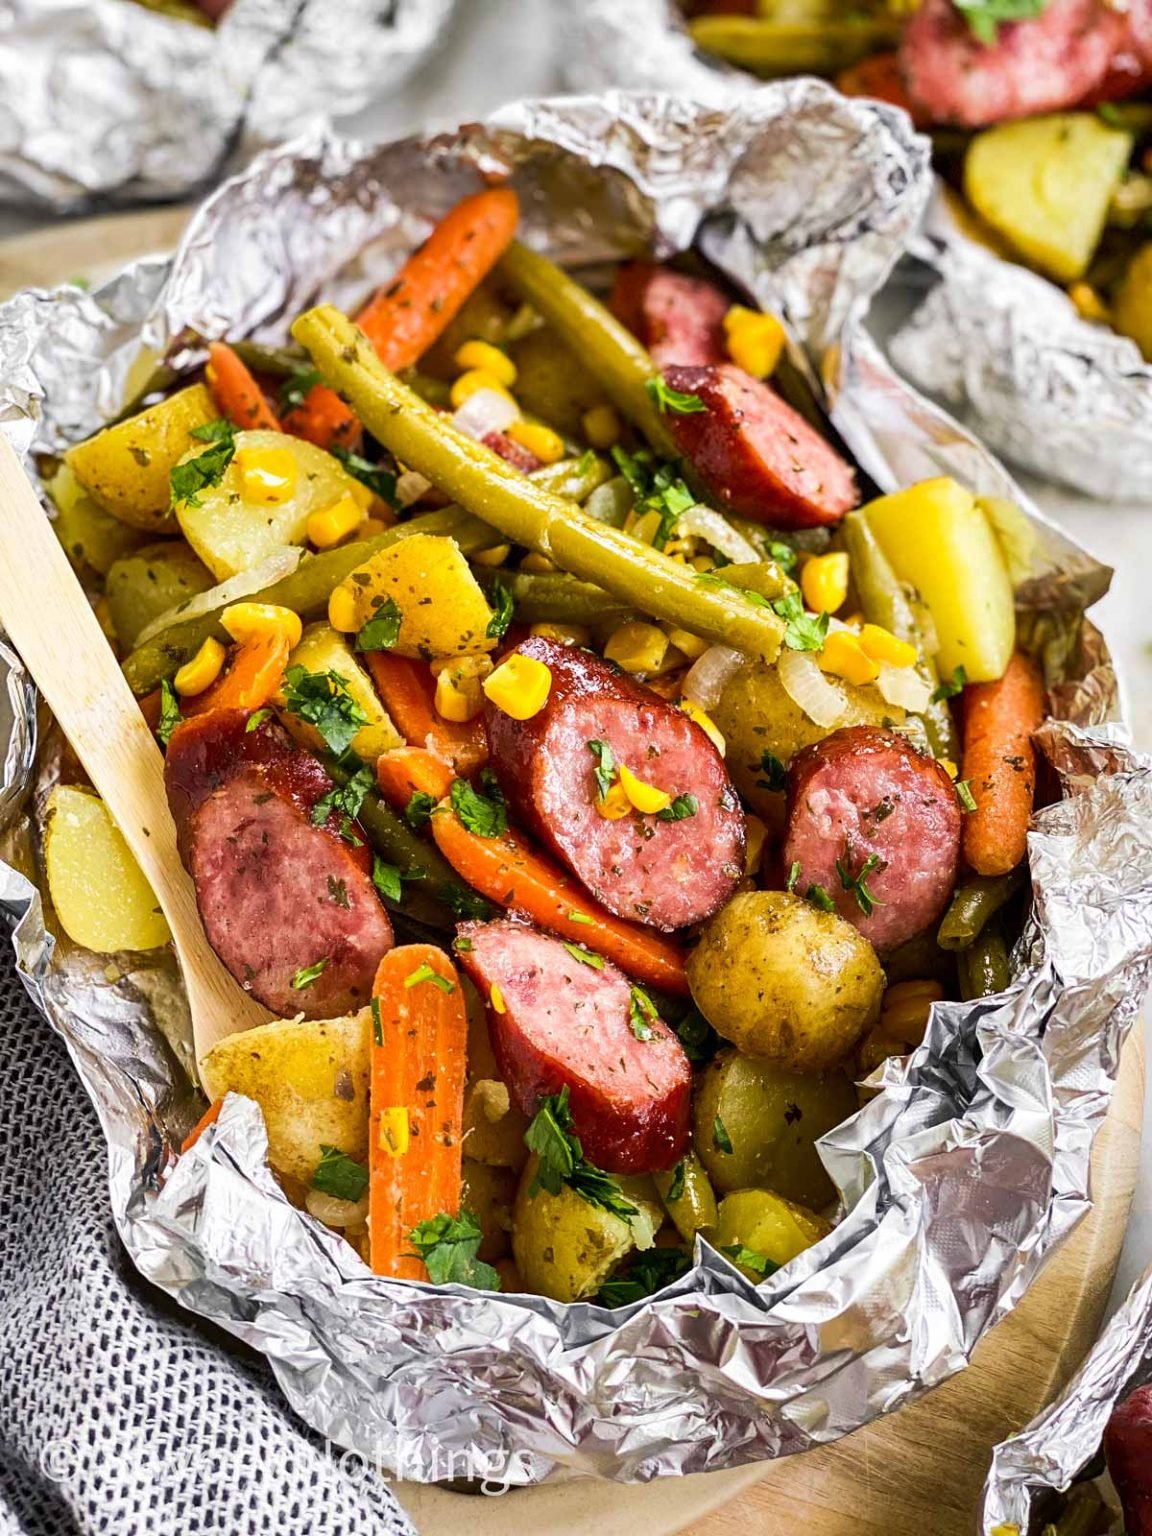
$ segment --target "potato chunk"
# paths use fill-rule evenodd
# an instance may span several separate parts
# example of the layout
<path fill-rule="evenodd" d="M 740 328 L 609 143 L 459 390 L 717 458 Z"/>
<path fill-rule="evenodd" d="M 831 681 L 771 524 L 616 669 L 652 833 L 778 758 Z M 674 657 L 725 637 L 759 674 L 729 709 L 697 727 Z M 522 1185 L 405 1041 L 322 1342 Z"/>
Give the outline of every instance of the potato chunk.
<path fill-rule="evenodd" d="M 542 1189 L 530 1194 L 537 1164 L 534 1157 L 526 1166 L 520 1182 L 512 1217 L 512 1253 L 526 1289 L 565 1303 L 593 1296 L 617 1264 L 635 1248 L 648 1249 L 664 1216 L 649 1179 L 618 1179 L 624 1196 L 639 1207 L 630 1223 L 598 1206 L 592 1205 L 565 1185 L 555 1197 Z"/>
<path fill-rule="evenodd" d="M 148 541 L 150 534 L 127 524 L 103 510 L 83 489 L 69 465 L 64 462 L 47 486 L 57 512 L 53 525 L 58 538 L 74 567 L 79 570 L 87 567 L 105 576 L 113 564 Z"/>
<path fill-rule="evenodd" d="M 493 649 L 498 641 L 486 632 L 494 614 L 456 542 L 448 536 L 415 534 L 378 553 L 349 576 L 341 587 L 352 599 L 355 629 L 359 630 L 390 600 L 400 612 L 399 635 L 392 649 L 399 655 L 425 660 Z"/>
<path fill-rule="evenodd" d="M 755 1189 L 732 1192 L 720 1204 L 717 1224 L 712 1239 L 715 1247 L 722 1251 L 732 1248 L 746 1249 L 768 1261 L 771 1266 L 779 1269 L 831 1232 L 831 1224 L 814 1212 L 773 1192 Z M 765 1278 L 756 1265 L 741 1264 L 738 1255 L 729 1255 L 753 1282 Z"/>
<path fill-rule="evenodd" d="M 360 728 L 351 744 L 351 749 L 362 761 L 374 763 L 381 753 L 404 745 L 404 740 L 393 724 L 370 681 L 345 639 L 323 623 L 309 626 L 289 658 L 289 666 L 301 665 L 310 673 L 336 672 L 344 681 L 351 696 L 367 717 L 368 723 Z M 314 750 L 323 750 L 324 744 L 314 727 L 286 710 L 281 716 L 286 729 L 302 744 Z"/>
<path fill-rule="evenodd" d="M 1132 135 L 1107 126 L 1095 113 L 1073 112 L 1006 122 L 977 134 L 968 148 L 964 169 L 964 189 L 975 209 L 1030 265 L 1061 282 L 1070 282 L 1084 275 L 1100 240 L 1109 206 L 1131 156 Z"/>
<path fill-rule="evenodd" d="M 107 572 L 106 595 L 116 637 L 124 652 L 132 651 L 140 633 L 153 621 L 193 596 L 212 588 L 212 574 L 183 542 L 174 540 L 147 546 L 114 562 Z"/>
<path fill-rule="evenodd" d="M 100 953 L 158 948 L 169 941 L 171 934 L 152 890 L 102 800 L 88 789 L 61 785 L 52 790 L 47 799 L 44 838 L 46 875 L 53 906 L 62 929 L 75 944 Z"/>

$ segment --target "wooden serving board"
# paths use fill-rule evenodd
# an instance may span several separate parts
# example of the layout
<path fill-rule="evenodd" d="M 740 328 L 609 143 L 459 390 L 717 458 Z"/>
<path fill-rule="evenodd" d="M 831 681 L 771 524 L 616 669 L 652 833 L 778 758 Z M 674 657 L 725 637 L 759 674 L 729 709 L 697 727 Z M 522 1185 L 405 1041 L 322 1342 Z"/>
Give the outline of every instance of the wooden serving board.
<path fill-rule="evenodd" d="M 980 1343 L 970 1367 L 912 1407 L 811 1454 L 729 1472 L 657 1481 L 639 1488 L 568 1476 L 502 1497 L 477 1497 L 406 1483 L 396 1490 L 423 1536 L 507 1536 L 509 1525 L 557 1536 L 662 1536 L 685 1530 L 699 1536 L 883 1536 L 974 1536 L 980 1494 L 993 1446 L 1034 1417 L 1061 1389 L 1097 1334 L 1123 1240 L 1139 1161 L 1144 1085 L 1144 1044 L 1140 1024 L 1127 1046 L 1112 1108 L 1092 1157 L 1094 1209 L 1047 1267 L 1016 1311 Z M 0 243 L 0 301 L 24 286 L 45 286 L 82 276 L 100 281 L 133 257 L 172 248 L 190 215 L 188 208 L 166 208 L 53 226 Z"/>

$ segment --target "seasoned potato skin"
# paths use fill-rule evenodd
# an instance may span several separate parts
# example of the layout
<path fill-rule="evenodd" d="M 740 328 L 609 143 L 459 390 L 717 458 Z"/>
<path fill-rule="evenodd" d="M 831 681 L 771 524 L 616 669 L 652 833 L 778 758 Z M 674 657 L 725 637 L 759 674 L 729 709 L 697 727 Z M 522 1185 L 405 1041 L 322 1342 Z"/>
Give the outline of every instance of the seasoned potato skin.
<path fill-rule="evenodd" d="M 870 944 L 838 915 L 817 910 L 808 902 L 787 892 L 751 891 L 736 895 L 704 925 L 698 946 L 688 955 L 687 974 L 695 1003 L 720 1035 L 745 1051 L 792 1071 L 820 1072 L 843 1060 L 878 1016 L 885 975 Z"/>
<path fill-rule="evenodd" d="M 605 401 L 604 390 L 574 352 L 563 344 L 549 327 L 540 327 L 515 343 L 508 349 L 519 373 L 514 391 L 523 409 L 551 425 L 563 435 L 579 438 L 583 413 Z"/>
<path fill-rule="evenodd" d="M 722 1250 L 737 1245 L 742 1245 L 765 1257 L 780 1268 L 832 1231 L 831 1223 L 807 1208 L 771 1191 L 748 1189 L 730 1193 L 720 1204 L 717 1224 L 712 1238 L 714 1246 Z M 753 1282 L 764 1278 L 754 1271 L 738 1266 Z"/>
<path fill-rule="evenodd" d="M 99 507 L 83 489 L 68 464 L 64 462 L 47 487 L 58 512 L 52 526 L 75 569 L 82 570 L 87 567 L 105 576 L 114 563 L 147 542 L 150 536 L 147 532 L 130 526 Z"/>
<path fill-rule="evenodd" d="M 493 613 L 456 541 L 445 535 L 416 534 L 376 554 L 341 584 L 354 602 L 357 628 L 369 621 L 384 602 L 394 602 L 401 615 L 398 639 L 392 649 L 399 655 L 424 660 L 494 649 L 498 641 L 486 632 Z"/>
<path fill-rule="evenodd" d="M 484 1236 L 477 1256 L 483 1261 L 494 1264 L 508 1255 L 513 1203 L 516 1195 L 517 1179 L 513 1169 L 495 1167 L 465 1157 L 462 1168 L 463 1183 L 460 1207 L 475 1214 Z"/>
<path fill-rule="evenodd" d="M 833 1197 L 834 1190 L 815 1149 L 814 1141 L 855 1112 L 858 1106 L 853 1082 L 842 1071 L 819 1075 L 791 1073 L 758 1059 L 727 1050 L 720 1052 L 698 1077 L 694 1101 L 694 1145 L 697 1156 L 720 1195 L 751 1187 L 768 1188 L 805 1205 L 820 1208 Z M 716 1118 L 720 1120 L 734 1149 L 729 1154 L 716 1141 Z"/>
<path fill-rule="evenodd" d="M 208 590 L 215 583 L 211 573 L 188 547 L 179 541 L 165 541 L 146 546 L 115 561 L 107 572 L 106 595 L 118 643 L 124 652 L 134 649 L 137 638 L 145 626 L 193 596 Z"/>

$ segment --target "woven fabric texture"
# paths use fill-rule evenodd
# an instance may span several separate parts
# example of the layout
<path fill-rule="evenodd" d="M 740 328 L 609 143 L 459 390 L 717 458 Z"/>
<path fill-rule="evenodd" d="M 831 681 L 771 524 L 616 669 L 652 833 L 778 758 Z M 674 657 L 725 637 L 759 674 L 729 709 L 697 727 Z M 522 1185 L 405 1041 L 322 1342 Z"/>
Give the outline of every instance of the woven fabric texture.
<path fill-rule="evenodd" d="M 183 1313 L 137 1276 L 118 1239 L 108 1208 L 105 1149 L 100 1125 L 59 1039 L 28 999 L 6 953 L 0 964 L 0 1436 L 0 1533 L 4 1536 L 182 1536 L 403 1536 L 413 1530 L 380 1475 L 313 1436 L 288 1409 L 261 1359 Z"/>

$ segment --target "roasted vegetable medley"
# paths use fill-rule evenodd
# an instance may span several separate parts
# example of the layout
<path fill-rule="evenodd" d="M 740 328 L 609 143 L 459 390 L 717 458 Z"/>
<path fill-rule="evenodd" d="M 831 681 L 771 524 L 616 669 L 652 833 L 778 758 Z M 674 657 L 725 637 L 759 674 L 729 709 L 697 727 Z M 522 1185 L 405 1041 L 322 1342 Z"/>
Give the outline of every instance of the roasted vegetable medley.
<path fill-rule="evenodd" d="M 298 317 L 284 349 L 213 339 L 201 372 L 173 380 L 46 467 L 58 528 L 164 752 L 169 801 L 208 937 L 231 974 L 273 1019 L 218 1043 L 199 1064 L 212 1121 L 229 1090 L 254 1098 L 267 1121 L 270 1160 L 290 1198 L 346 1237 L 379 1274 L 625 1304 L 684 1274 L 700 1233 L 750 1279 L 762 1279 L 828 1233 L 834 1195 L 815 1142 L 858 1107 L 857 1078 L 920 1042 L 934 1001 L 1001 991 L 1026 897 L 1025 839 L 1037 779 L 1031 736 L 1046 708 L 1038 665 L 1017 645 L 1013 585 L 1029 564 L 1029 524 L 1017 510 L 942 478 L 871 499 L 789 366 L 781 320 L 746 306 L 695 262 L 622 264 L 604 299 L 518 240 L 515 192 L 496 185 L 460 202 L 354 320 L 324 305 Z M 75 943 L 102 952 L 158 947 L 168 936 L 151 895 L 101 804 L 76 774 L 47 795 L 43 858 L 58 927 Z"/>
<path fill-rule="evenodd" d="M 1131 337 L 1152 362 L 1152 38 L 1151 0 L 1116 5 L 1110 0 L 874 0 L 863 5 L 836 0 L 696 0 L 688 23 L 699 48 L 764 77 L 813 72 L 832 76 L 844 93 L 878 98 L 902 106 L 933 135 L 938 167 L 951 190 L 953 210 L 966 234 L 1064 286 L 1081 316 Z"/>

